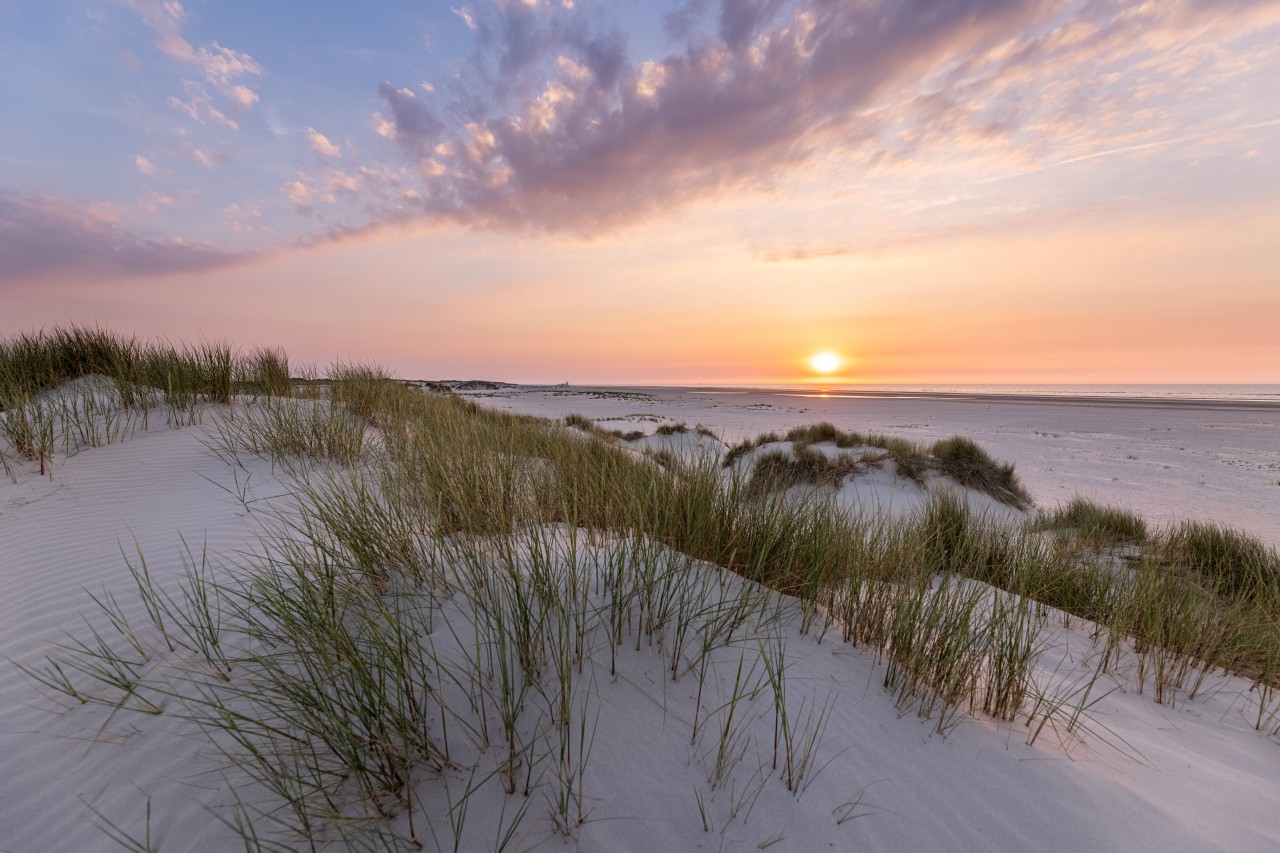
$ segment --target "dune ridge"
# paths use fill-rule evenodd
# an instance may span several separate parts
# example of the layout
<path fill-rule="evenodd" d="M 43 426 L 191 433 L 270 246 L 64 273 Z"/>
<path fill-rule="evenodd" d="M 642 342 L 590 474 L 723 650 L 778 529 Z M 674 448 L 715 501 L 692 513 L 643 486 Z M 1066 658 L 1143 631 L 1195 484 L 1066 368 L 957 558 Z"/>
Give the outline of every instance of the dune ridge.
<path fill-rule="evenodd" d="M 249 387 L 220 403 L 202 396 L 177 428 L 157 399 L 149 429 L 39 463 L 4 445 L 13 477 L 0 483 L 0 630 L 5 778 L 0 784 L 0 849 L 57 851 L 127 847 L 173 850 L 292 849 L 693 849 L 752 844 L 785 851 L 849 845 L 876 849 L 1267 849 L 1280 843 L 1272 809 L 1280 794 L 1274 671 L 1267 671 L 1266 628 L 1222 633 L 1217 647 L 1183 645 L 1177 626 L 1227 631 L 1227 616 L 1274 614 L 1275 577 L 1221 574 L 1233 567 L 1171 550 L 1174 537 L 1103 521 L 1085 531 L 1085 513 L 993 516 L 954 483 L 937 491 L 875 468 L 828 483 L 751 492 L 751 460 L 726 469 L 710 435 L 648 423 L 637 441 L 483 408 L 453 394 L 424 394 L 368 369 L 345 367 L 297 401 Z M 97 639 L 136 667 L 125 690 L 92 675 Z M 868 512 L 880 491 L 846 499 L 861 477 L 919 497 L 885 515 Z M 211 595 L 219 642 L 198 625 L 197 591 Z M 53 659 L 69 673 L 69 691 L 38 683 Z M 399 674 L 373 692 L 362 674 L 373 664 Z M 1126 613 L 1172 613 L 1159 631 Z M 299 799 L 290 806 L 271 785 L 291 778 Z M 342 619 L 329 623 L 325 602 L 338 600 Z M 272 417 L 277 405 L 316 419 Z M 1123 598 L 1123 612 L 1091 590 Z M 272 744 L 267 761 L 244 752 Z M 225 725 L 230 710 L 248 738 Z"/>

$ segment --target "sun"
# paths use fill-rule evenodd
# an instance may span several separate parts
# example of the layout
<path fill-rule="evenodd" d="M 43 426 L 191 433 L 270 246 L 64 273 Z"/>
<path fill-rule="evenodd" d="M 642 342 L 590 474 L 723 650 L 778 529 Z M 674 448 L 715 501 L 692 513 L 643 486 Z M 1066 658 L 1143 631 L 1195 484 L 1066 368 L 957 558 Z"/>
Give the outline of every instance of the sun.
<path fill-rule="evenodd" d="M 828 374 L 835 372 L 843 363 L 843 359 L 838 355 L 830 351 L 823 351 L 814 355 L 809 359 L 809 363 L 813 370 L 819 373 Z"/>

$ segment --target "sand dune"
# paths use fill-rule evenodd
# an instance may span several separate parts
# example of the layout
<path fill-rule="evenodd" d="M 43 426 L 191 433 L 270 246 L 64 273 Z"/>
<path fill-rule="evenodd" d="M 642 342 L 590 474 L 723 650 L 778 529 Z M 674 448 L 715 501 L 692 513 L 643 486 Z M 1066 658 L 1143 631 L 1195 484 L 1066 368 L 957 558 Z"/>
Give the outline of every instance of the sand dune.
<path fill-rule="evenodd" d="M 498 780 L 505 751 L 454 725 L 451 769 L 413 775 L 418 833 L 427 849 L 454 849 L 455 806 L 473 789 L 458 850 L 520 849 L 641 850 L 753 849 L 984 850 L 1265 850 L 1280 847 L 1278 737 L 1254 730 L 1259 698 L 1246 680 L 1215 671 L 1195 698 L 1160 705 L 1139 688 L 1138 659 L 1132 652 L 1083 699 L 1099 651 L 1091 624 L 1050 610 L 1042 613 L 1032 678 L 1038 691 L 1085 706 L 1077 729 L 1058 716 L 1032 742 L 1034 715 L 1009 722 L 960 714 L 940 734 L 938 718 L 904 711 L 883 688 L 885 660 L 841 641 L 838 628 L 803 630 L 800 602 L 759 589 L 760 609 L 729 642 L 716 646 L 695 670 L 684 660 L 671 675 L 672 633 L 628 633 L 612 667 L 609 639 L 592 634 L 571 701 L 576 750 L 587 746 L 575 807 L 585 820 L 564 834 L 556 829 L 553 773 L 530 796 L 504 794 Z M 232 461 L 213 452 L 217 407 L 208 408 L 202 424 L 169 430 L 161 417 L 126 441 L 60 458 L 47 478 L 20 464 L 15 482 L 0 482 L 0 651 L 7 659 L 0 684 L 0 752 L 6 772 L 0 782 L 0 850 L 26 853 L 114 849 L 109 835 L 124 832 L 165 852 L 243 850 L 244 843 L 228 825 L 237 798 L 269 810 L 269 796 L 221 756 L 208 735 L 188 720 L 181 699 L 156 690 L 158 713 L 83 704 L 41 688 L 15 666 L 37 667 L 64 646 L 114 632 L 95 601 L 115 601 L 131 624 L 148 625 L 130 566 L 145 564 L 153 584 L 180 598 L 187 556 L 208 553 L 211 576 L 229 584 L 274 515 L 295 512 L 297 484 L 269 459 L 244 453 Z M 607 611 L 599 577 L 612 538 L 581 546 L 564 525 L 549 525 L 516 536 L 519 564 L 543 556 L 585 583 L 588 610 Z M 741 431 L 803 420 L 830 419 L 829 410 L 769 410 L 761 415 L 684 397 L 655 400 L 645 411 Z M 765 678 L 768 655 L 785 662 L 786 706 L 801 741 L 811 735 L 811 764 L 794 792 L 773 762 L 778 710 Z M 478 630 L 466 594 L 440 598 L 430 638 L 439 660 L 464 669 Z M 190 650 L 168 651 L 154 629 L 140 630 L 139 682 L 173 687 L 202 665 Z M 746 582 L 718 567 L 671 555 L 706 603 L 745 595 Z M 1085 438 L 1077 429 L 1070 440 L 1083 457 L 1110 458 L 1131 439 Z M 644 439 L 649 448 L 703 453 L 712 440 L 691 432 L 678 437 Z M 892 501 L 908 494 L 888 476 L 848 498 L 850 502 Z M 573 401 L 574 410 L 617 418 L 638 407 L 636 401 Z M 486 404 L 547 411 L 566 400 L 519 395 L 485 399 Z M 554 737 L 530 720 L 534 752 L 555 751 Z M 1035 441 L 1027 433 L 994 433 L 996 446 L 1018 447 Z M 716 767 L 723 730 L 732 733 L 730 758 L 718 782 Z M 927 435 L 945 427 L 934 409 L 925 425 L 900 429 Z M 442 695 L 464 716 L 466 697 L 442 683 Z M 319 831 L 320 849 L 346 849 L 332 831 Z M 392 826 L 408 835 L 407 816 L 392 807 Z M 464 567 L 445 565 L 442 571 L 460 585 Z M 898 410 L 883 410 L 880 421 L 900 419 Z"/>
<path fill-rule="evenodd" d="M 1130 508 L 1159 524 L 1190 517 L 1232 524 L 1280 547 L 1280 423 L 1273 403 L 1204 404 L 1179 400 L 1126 401 L 1106 398 L 1096 401 L 1069 398 L 885 393 L 798 396 L 788 393 L 744 389 L 710 393 L 695 389 L 616 388 L 552 389 L 514 388 L 474 399 L 497 409 L 556 417 L 574 412 L 630 430 L 654 415 L 709 427 L 730 444 L 761 434 L 825 420 L 843 428 L 885 432 L 919 441 L 932 441 L 954 435 L 971 436 L 998 457 L 1015 462 L 1019 476 L 1041 505 L 1049 507 L 1077 495 Z"/>

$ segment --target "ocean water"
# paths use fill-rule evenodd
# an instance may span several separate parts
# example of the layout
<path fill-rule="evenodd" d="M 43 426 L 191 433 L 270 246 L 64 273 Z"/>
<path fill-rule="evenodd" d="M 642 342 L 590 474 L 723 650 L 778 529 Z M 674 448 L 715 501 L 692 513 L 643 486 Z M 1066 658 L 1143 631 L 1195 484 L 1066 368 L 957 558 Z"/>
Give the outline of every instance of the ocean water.
<path fill-rule="evenodd" d="M 854 397 L 864 393 L 879 396 L 898 394 L 913 396 L 929 394 L 1115 398 L 1119 399 L 1216 400 L 1238 402 L 1280 402 L 1280 384 L 946 384 L 812 384 L 738 387 L 690 387 L 683 390 L 706 394 L 751 392 Z"/>

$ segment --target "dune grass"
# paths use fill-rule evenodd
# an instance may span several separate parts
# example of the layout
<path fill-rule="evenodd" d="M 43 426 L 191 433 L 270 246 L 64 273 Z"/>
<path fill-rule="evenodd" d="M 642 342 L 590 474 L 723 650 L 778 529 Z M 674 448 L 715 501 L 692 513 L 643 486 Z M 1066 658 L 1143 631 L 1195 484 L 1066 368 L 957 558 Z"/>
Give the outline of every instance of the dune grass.
<path fill-rule="evenodd" d="M 237 393 L 256 397 L 283 396 L 293 393 L 287 356 L 279 349 L 261 349 L 241 352 L 222 342 L 204 342 L 178 346 L 162 341 L 143 341 L 95 327 L 73 325 L 17 335 L 0 343 L 0 436 L 7 440 L 14 457 L 36 462 L 42 475 L 47 473 L 59 450 L 66 457 L 84 448 L 108 444 L 149 428 L 151 411 L 163 406 L 168 426 L 179 428 L 200 422 L 206 404 L 229 404 Z M 13 473 L 7 456 L 1 456 L 6 472 Z M 74 380 L 80 384 L 71 392 L 65 390 Z"/>
<path fill-rule="evenodd" d="M 9 409 L 13 403 L 24 402 L 41 392 L 82 376 L 102 375 L 119 383 L 160 390 L 168 399 L 181 400 L 191 397 L 226 404 L 234 393 L 288 395 L 292 389 L 287 356 L 279 349 L 259 349 L 242 353 L 226 343 L 210 341 L 178 346 L 162 341 L 144 341 L 96 327 L 73 325 L 17 335 L 0 343 L 0 408 Z"/>
<path fill-rule="evenodd" d="M 1036 524 L 1037 529 L 1067 531 L 1092 541 L 1116 545 L 1127 544 L 1141 545 L 1147 540 L 1148 527 L 1144 519 L 1132 512 L 1118 507 L 1100 505 L 1092 501 L 1077 496 L 1066 504 L 1041 515 Z"/>
<path fill-rule="evenodd" d="M 1225 525 L 1191 520 L 1175 524 L 1162 533 L 1155 544 L 1155 552 L 1173 567 L 1184 569 L 1194 574 L 1205 584 L 1232 596 L 1242 595 L 1248 597 L 1273 595 L 1280 582 L 1280 557 L 1275 548 L 1269 548 L 1255 538 Z"/>
<path fill-rule="evenodd" d="M 963 438 L 939 442 L 930 449 L 820 424 L 788 435 L 794 451 L 759 453 L 751 477 L 732 469 L 735 458 L 782 438 L 765 435 L 725 458 L 655 461 L 614 447 L 611 436 L 580 415 L 558 422 L 482 409 L 456 396 L 420 393 L 371 366 L 337 365 L 320 400 L 282 397 L 282 354 L 242 359 L 170 349 L 165 356 L 231 379 L 196 394 L 224 405 L 210 430 L 211 449 L 233 467 L 244 454 L 268 456 L 291 484 L 291 496 L 259 547 L 217 582 L 191 553 L 182 597 L 157 596 L 140 559 L 134 575 L 152 625 L 132 627 L 106 599 L 108 630 L 69 644 L 31 676 L 69 699 L 159 713 L 176 702 L 238 770 L 269 796 L 226 819 L 242 836 L 300 849 L 338 838 L 360 846 L 465 848 L 467 803 L 492 784 L 514 800 L 495 847 L 513 843 L 522 822 L 542 819 L 571 836 L 603 795 L 593 759 L 603 680 L 649 655 L 671 679 L 696 678 L 696 709 L 688 733 L 692 759 L 704 764 L 710 792 L 732 790 L 732 816 L 749 815 L 754 795 L 773 780 L 799 796 L 821 769 L 829 700 L 818 694 L 797 696 L 787 677 L 786 613 L 817 643 L 830 638 L 862 647 L 883 664 L 883 685 L 901 712 L 928 717 L 943 734 L 967 712 L 1024 724 L 1032 741 L 1045 729 L 1079 732 L 1097 678 L 1136 659 L 1135 687 L 1170 705 L 1193 697 L 1214 669 L 1243 674 L 1258 688 L 1258 728 L 1274 727 L 1280 671 L 1280 595 L 1275 551 L 1226 528 L 1191 523 L 1151 534 L 1119 510 L 1075 504 L 1023 527 L 998 524 L 944 491 L 911 517 L 853 516 L 822 499 L 787 497 L 786 484 L 840 482 L 869 458 L 823 453 L 815 444 L 876 450 L 1004 496 L 1006 502 L 1027 501 L 1012 472 Z M 1035 681 L 1035 664 L 1049 609 L 1092 622 L 1100 649 L 1093 681 L 1068 696 L 1051 696 Z M 1118 570 L 1105 548 L 1118 540 L 1144 545 L 1136 570 Z M 446 801 L 445 819 L 421 803 L 423 778 Z M 186 660 L 167 680 L 146 677 L 167 654 Z M 708 678 L 713 659 L 737 668 L 732 683 Z M 1044 529 L 1078 531 L 1094 550 L 1042 533 Z M 757 742 L 751 719 L 772 719 L 772 742 Z M 768 766 L 750 767 L 749 755 L 771 756 Z"/>
<path fill-rule="evenodd" d="M 958 436 L 933 443 L 931 455 L 940 471 L 965 487 L 986 493 L 1000 501 L 1020 509 L 1030 506 L 1032 502 L 1029 494 L 1017 479 L 1012 464 L 998 462 L 972 440 Z"/>
<path fill-rule="evenodd" d="M 1015 476 L 1013 465 L 996 461 L 972 440 L 959 436 L 939 441 L 927 448 L 900 437 L 841 430 L 832 424 L 823 422 L 791 429 L 784 437 L 770 432 L 744 441 L 728 450 L 723 459 L 724 468 L 733 468 L 740 459 L 758 449 L 786 441 L 791 443 L 790 454 L 780 449 L 772 449 L 755 459 L 752 473 L 761 475 L 758 490 L 785 489 L 802 483 L 838 486 L 845 478 L 892 460 L 895 475 L 924 486 L 930 471 L 947 476 L 964 487 L 985 493 L 1000 502 L 1021 510 L 1029 509 L 1033 500 Z M 861 449 L 856 457 L 846 452 L 829 458 L 812 447 L 817 444 L 830 444 L 841 450 Z"/>
<path fill-rule="evenodd" d="M 837 487 L 847 478 L 865 469 L 858 459 L 847 453 L 832 457 L 807 446 L 794 449 L 790 454 L 777 449 L 762 453 L 755 458 L 752 468 L 749 491 L 753 494 L 782 490 L 801 485 L 830 486 Z"/>

